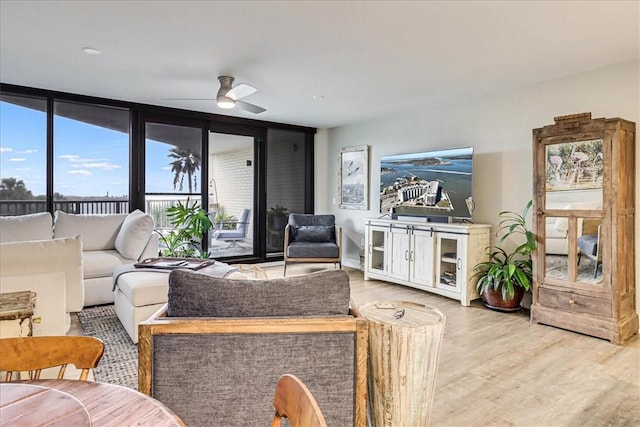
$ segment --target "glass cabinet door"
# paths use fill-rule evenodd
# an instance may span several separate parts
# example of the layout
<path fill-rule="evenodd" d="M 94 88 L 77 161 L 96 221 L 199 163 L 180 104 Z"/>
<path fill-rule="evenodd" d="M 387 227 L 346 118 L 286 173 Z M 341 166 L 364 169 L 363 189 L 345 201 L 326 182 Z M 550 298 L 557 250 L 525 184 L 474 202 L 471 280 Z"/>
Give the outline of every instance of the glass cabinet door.
<path fill-rule="evenodd" d="M 368 271 L 377 273 L 378 274 L 386 274 L 387 269 L 385 252 L 386 244 L 386 239 L 388 227 L 370 226 L 369 229 L 369 244 L 368 248 L 369 254 L 367 267 Z"/>
<path fill-rule="evenodd" d="M 438 257 L 436 265 L 436 278 L 437 282 L 436 287 L 457 292 L 461 289 L 459 281 L 461 257 L 461 237 L 453 234 L 439 233 L 437 236 L 437 249 Z"/>

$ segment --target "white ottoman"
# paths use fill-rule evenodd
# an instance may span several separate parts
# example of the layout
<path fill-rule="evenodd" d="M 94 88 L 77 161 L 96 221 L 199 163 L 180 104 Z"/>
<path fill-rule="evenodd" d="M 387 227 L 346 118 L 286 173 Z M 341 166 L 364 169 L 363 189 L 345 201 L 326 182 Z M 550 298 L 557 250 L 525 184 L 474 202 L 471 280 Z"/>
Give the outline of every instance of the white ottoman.
<path fill-rule="evenodd" d="M 117 275 L 116 284 L 114 292 L 114 307 L 117 316 L 134 343 L 138 343 L 138 325 L 150 317 L 168 301 L 168 279 L 170 270 L 154 270 L 144 269 L 139 271 L 131 270 L 125 273 Z M 223 263 L 217 262 L 215 264 L 197 271 L 206 274 L 234 279 L 244 279 L 248 276 L 240 272 L 238 267 Z M 259 267 L 254 267 L 253 272 L 262 271 Z"/>
<path fill-rule="evenodd" d="M 161 271 L 155 272 L 141 271 L 120 275 L 117 279 L 117 284 L 114 296 L 114 306 L 116 314 L 122 324 L 134 343 L 138 343 L 138 324 L 146 320 L 166 303 L 168 298 L 168 281 L 169 271 Z"/>

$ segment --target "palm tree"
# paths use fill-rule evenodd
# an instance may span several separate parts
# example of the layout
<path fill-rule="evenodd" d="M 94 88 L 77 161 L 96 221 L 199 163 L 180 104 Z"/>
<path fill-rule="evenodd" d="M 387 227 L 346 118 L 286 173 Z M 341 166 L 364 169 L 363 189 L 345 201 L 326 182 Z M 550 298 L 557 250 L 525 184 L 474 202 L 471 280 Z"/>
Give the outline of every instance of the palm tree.
<path fill-rule="evenodd" d="M 201 160 L 200 153 L 191 151 L 191 150 L 180 147 L 173 147 L 169 152 L 168 157 L 176 159 L 170 163 L 171 167 L 171 171 L 175 173 L 173 184 L 175 190 L 179 185 L 179 191 L 183 191 L 183 183 L 185 175 L 188 177 L 188 181 L 189 193 L 193 193 L 194 187 L 197 192 L 197 177 L 196 173 L 199 169 L 201 165 Z"/>

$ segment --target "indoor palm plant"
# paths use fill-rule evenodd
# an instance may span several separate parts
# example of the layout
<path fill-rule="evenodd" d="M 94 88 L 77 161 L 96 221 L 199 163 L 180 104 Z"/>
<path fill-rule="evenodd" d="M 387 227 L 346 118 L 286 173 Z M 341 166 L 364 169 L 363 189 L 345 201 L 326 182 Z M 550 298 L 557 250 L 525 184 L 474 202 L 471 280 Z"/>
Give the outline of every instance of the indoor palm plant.
<path fill-rule="evenodd" d="M 531 290 L 532 278 L 532 253 L 536 248 L 536 240 L 533 232 L 528 229 L 526 223 L 526 216 L 532 205 L 531 199 L 525 207 L 522 214 L 509 211 L 500 212 L 499 216 L 501 220 L 496 235 L 502 234 L 498 244 L 487 248 L 489 260 L 474 265 L 474 278 L 478 278 L 477 287 L 487 306 L 496 309 L 506 311 L 518 310 L 525 291 Z M 501 246 L 509 237 L 524 239 L 516 243 L 517 247 L 509 252 Z"/>
<path fill-rule="evenodd" d="M 167 216 L 174 228 L 166 233 L 159 233 L 161 242 L 164 247 L 161 252 L 162 256 L 173 257 L 186 257 L 209 258 L 209 253 L 202 250 L 202 240 L 212 227 L 212 222 L 205 211 L 200 207 L 199 203 L 195 200 L 192 205 L 188 197 L 185 203 L 178 201 L 177 204 L 167 208 Z"/>

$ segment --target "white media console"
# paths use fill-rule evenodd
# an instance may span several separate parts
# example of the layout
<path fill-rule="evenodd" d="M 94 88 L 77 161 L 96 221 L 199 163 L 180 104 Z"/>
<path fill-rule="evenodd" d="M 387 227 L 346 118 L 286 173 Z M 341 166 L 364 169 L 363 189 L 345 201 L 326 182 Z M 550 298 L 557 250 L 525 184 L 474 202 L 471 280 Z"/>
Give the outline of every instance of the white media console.
<path fill-rule="evenodd" d="M 464 307 L 470 305 L 470 301 L 479 297 L 475 284 L 471 279 L 474 265 L 488 259 L 485 249 L 490 245 L 490 224 L 460 224 L 423 222 L 402 220 L 365 219 L 365 280 L 375 279 L 398 283 L 459 300 Z"/>

